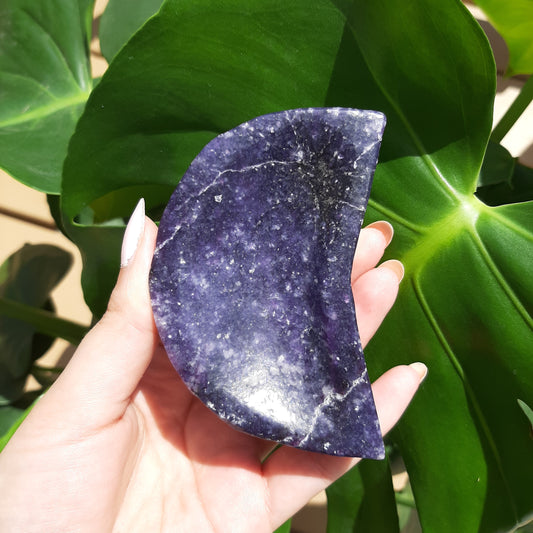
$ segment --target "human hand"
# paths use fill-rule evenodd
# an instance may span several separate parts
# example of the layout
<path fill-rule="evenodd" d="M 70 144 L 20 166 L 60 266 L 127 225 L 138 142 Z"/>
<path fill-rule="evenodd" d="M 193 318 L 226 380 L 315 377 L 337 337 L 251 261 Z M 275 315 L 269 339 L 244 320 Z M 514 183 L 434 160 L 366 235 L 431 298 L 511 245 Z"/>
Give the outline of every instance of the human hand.
<path fill-rule="evenodd" d="M 227 532 L 272 531 L 302 507 L 313 496 L 353 466 L 358 459 L 334 457 L 283 446 L 270 454 L 276 445 L 232 429 L 190 393 L 168 361 L 154 325 L 148 290 L 148 275 L 158 229 L 138 208 L 129 223 L 122 255 L 131 260 L 122 268 L 106 314 L 84 339 L 61 376 L 37 404 L 0 455 L 0 531 L 5 532 L 71 532 L 140 531 Z M 395 300 L 403 269 L 398 262 L 387 262 L 375 269 L 393 232 L 386 223 L 378 223 L 361 231 L 351 279 L 362 344 L 367 344 Z M 385 434 L 399 419 L 425 375 L 425 366 L 418 364 L 390 369 L 374 383 L 373 390 L 382 430 Z"/>

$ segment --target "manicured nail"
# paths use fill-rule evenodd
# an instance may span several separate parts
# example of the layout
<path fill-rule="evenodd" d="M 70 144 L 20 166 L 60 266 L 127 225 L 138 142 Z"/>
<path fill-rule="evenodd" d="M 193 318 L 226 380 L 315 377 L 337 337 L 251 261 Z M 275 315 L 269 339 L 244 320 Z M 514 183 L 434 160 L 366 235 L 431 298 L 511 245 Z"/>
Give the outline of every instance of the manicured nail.
<path fill-rule="evenodd" d="M 383 221 L 377 221 L 367 226 L 367 228 L 371 228 L 376 229 L 382 233 L 385 238 L 387 247 L 389 245 L 393 237 L 394 231 L 393 226 L 389 222 Z"/>
<path fill-rule="evenodd" d="M 121 255 L 121 268 L 127 266 L 134 256 L 144 230 L 145 216 L 145 203 L 143 197 L 139 201 L 130 218 L 125 231 L 122 244 Z"/>
<path fill-rule="evenodd" d="M 416 362 L 409 365 L 409 366 L 415 370 L 419 376 L 419 382 L 421 383 L 425 378 L 428 372 L 428 370 L 427 366 L 423 363 L 419 362 Z"/>
<path fill-rule="evenodd" d="M 379 266 L 379 268 L 387 268 L 395 273 L 398 279 L 398 282 L 401 282 L 404 276 L 405 272 L 403 265 L 400 261 L 394 259 L 386 261 Z"/>

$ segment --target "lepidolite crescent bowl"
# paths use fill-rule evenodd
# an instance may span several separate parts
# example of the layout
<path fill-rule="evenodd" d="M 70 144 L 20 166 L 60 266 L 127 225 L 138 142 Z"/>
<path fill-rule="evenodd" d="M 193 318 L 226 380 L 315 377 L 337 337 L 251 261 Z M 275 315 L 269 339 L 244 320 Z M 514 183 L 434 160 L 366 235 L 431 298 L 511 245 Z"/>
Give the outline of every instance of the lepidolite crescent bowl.
<path fill-rule="evenodd" d="M 220 417 L 238 429 L 259 437 L 304 449 L 333 455 L 383 458 L 383 443 L 359 336 L 350 281 L 353 257 L 369 196 L 385 122 L 383 113 L 340 108 L 312 108 L 286 111 L 258 117 L 215 138 L 197 156 L 175 190 L 162 217 L 150 277 L 150 288 L 154 317 L 169 358 L 188 388 Z"/>

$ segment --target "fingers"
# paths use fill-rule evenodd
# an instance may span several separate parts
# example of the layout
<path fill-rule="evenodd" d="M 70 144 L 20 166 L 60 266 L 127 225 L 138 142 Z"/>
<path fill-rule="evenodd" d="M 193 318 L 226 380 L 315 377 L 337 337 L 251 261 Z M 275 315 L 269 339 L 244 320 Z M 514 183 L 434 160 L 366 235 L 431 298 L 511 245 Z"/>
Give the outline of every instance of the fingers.
<path fill-rule="evenodd" d="M 378 221 L 361 230 L 353 262 L 351 277 L 359 334 L 364 347 L 378 328 L 395 301 L 398 291 L 398 284 L 402 280 L 404 273 L 403 267 L 399 261 L 394 260 L 386 261 L 380 267 L 375 268 L 382 257 L 386 248 L 393 238 L 393 226 L 385 221 Z"/>
<path fill-rule="evenodd" d="M 148 276 L 155 244 L 157 229 L 154 223 L 144 216 L 144 209 L 138 209 L 131 218 L 125 234 L 122 261 L 128 264 L 121 268 L 117 283 L 111 297 L 107 312 L 81 343 L 65 370 L 46 396 L 47 401 L 57 401 L 73 408 L 67 410 L 79 417 L 79 412 L 84 413 L 84 423 L 90 423 L 87 417 L 103 423 L 120 415 L 136 388 L 149 363 L 159 341 L 152 315 L 148 286 Z"/>
<path fill-rule="evenodd" d="M 264 463 L 264 474 L 270 496 L 270 504 L 274 521 L 273 526 L 278 526 L 306 504 L 309 499 L 325 488 L 358 462 L 358 459 L 337 457 L 314 453 L 288 447 L 281 447 Z M 405 410 L 425 376 L 427 370 L 424 364 L 416 363 L 409 366 L 401 366 L 393 368 L 380 377 L 373 385 L 373 392 L 382 430 L 384 434 L 394 426 Z"/>
<path fill-rule="evenodd" d="M 414 363 L 411 365 L 399 366 L 392 368 L 375 381 L 372 387 L 375 402 L 382 432 L 385 435 L 392 429 L 406 409 L 411 401 L 420 383 L 424 380 L 427 373 L 427 367 L 422 363 Z"/>
<path fill-rule="evenodd" d="M 392 225 L 385 221 L 379 221 L 369 225 L 361 230 L 355 253 L 351 277 L 352 285 L 360 275 L 375 267 L 383 255 L 385 249 L 391 241 L 393 236 L 393 229 Z"/>
<path fill-rule="evenodd" d="M 377 330 L 394 303 L 398 292 L 400 279 L 398 270 L 403 268 L 399 262 L 394 262 L 401 266 L 392 269 L 386 262 L 379 267 L 368 271 L 359 277 L 352 286 L 353 291 L 358 330 L 361 340 L 363 346 L 365 346 Z"/>

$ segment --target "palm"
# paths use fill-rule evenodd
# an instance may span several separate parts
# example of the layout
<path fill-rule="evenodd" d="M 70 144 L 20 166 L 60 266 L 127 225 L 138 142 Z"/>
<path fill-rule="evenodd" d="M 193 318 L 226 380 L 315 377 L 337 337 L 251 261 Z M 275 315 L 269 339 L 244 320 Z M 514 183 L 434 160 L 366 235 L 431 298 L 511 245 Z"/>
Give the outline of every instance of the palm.
<path fill-rule="evenodd" d="M 265 500 L 267 496 L 266 484 L 262 477 L 261 460 L 273 445 L 232 429 L 189 393 L 171 367 L 165 354 L 158 351 L 141 383 L 133 405 L 141 420 L 138 435 L 144 442 L 131 478 L 131 493 L 126 492 L 118 519 L 119 530 L 136 531 L 138 523 L 138 509 L 143 508 L 143 524 L 137 528 L 146 531 L 145 519 L 150 518 L 150 530 L 165 530 L 165 525 L 180 523 L 183 531 L 228 531 L 271 530 Z M 189 527 L 184 522 L 184 517 L 190 522 Z M 240 523 L 245 517 L 246 523 Z"/>

